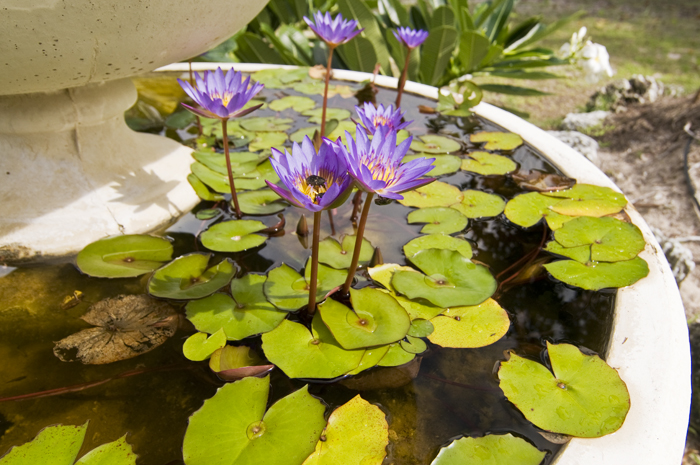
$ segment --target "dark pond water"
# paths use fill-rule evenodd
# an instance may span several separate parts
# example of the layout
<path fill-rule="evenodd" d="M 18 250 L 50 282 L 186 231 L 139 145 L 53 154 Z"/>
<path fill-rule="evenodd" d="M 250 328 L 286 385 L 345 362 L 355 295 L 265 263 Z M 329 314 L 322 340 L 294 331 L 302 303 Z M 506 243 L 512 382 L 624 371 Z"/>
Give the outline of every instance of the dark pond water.
<path fill-rule="evenodd" d="M 0 455 L 13 446 L 32 439 L 42 427 L 56 423 L 79 424 L 90 421 L 84 450 L 115 439 L 127 432 L 142 465 L 181 464 L 181 447 L 188 417 L 223 384 L 209 372 L 206 363 L 189 362 L 182 354 L 181 345 L 194 328 L 183 328 L 162 347 L 136 358 L 103 366 L 87 366 L 59 361 L 52 353 L 53 342 L 88 326 L 79 318 L 93 302 L 122 294 L 144 294 L 148 277 L 110 280 L 82 276 L 70 262 L 19 269 L 0 268 L 0 398 L 107 379 L 132 370 L 143 369 L 147 372 L 64 395 L 22 401 L 0 402 Z M 494 298 L 508 311 L 512 323 L 507 335 L 495 344 L 481 349 L 445 349 L 432 345 L 420 359 L 420 372 L 413 382 L 398 388 L 361 391 L 363 398 L 382 407 L 389 420 L 391 439 L 386 464 L 407 465 L 430 464 L 440 447 L 461 436 L 511 432 L 527 439 L 541 449 L 549 451 L 544 463 L 550 463 L 560 447 L 545 440 L 500 391 L 494 369 L 506 349 L 544 362 L 545 341 L 574 343 L 605 355 L 616 293 L 583 291 L 546 278 L 508 288 Z M 525 230 L 509 222 L 502 216 L 485 220 L 471 220 L 462 235 L 472 243 L 476 260 L 485 263 L 495 276 L 540 243 L 543 233 L 541 225 Z M 265 272 L 283 261 L 299 270 L 311 254 L 293 233 L 301 211 L 290 207 L 284 212 L 287 222 L 285 235 L 269 239 L 263 247 L 236 254 L 216 254 L 217 260 L 230 256 L 244 271 Z M 384 261 L 405 264 L 401 246 L 418 235 L 422 225 L 407 225 L 406 216 L 413 209 L 394 203 L 371 208 L 366 237 L 382 250 Z M 473 147 L 467 135 L 479 130 L 501 130 L 493 125 L 475 118 L 438 117 L 419 113 L 416 106 L 433 104 L 425 99 L 406 94 L 403 99 L 413 136 L 438 131 L 462 140 L 465 151 Z M 507 176 L 482 176 L 460 171 L 440 178 L 462 189 L 479 189 L 511 199 L 522 190 Z M 162 233 L 174 239 L 177 254 L 203 249 L 195 236 L 208 225 L 190 214 Z M 333 408 L 353 398 L 358 392 L 338 384 L 312 383 L 309 391 Z M 522 168 L 557 171 L 526 144 L 509 154 Z M 272 373 L 272 402 L 303 386 L 305 382 L 289 379 L 277 369 Z M 335 212 L 337 234 L 353 233 L 350 202 Z M 61 301 L 78 289 L 84 295 L 83 302 L 65 311 Z M 331 97 L 329 107 L 353 109 L 356 98 Z M 310 123 L 289 109 L 279 115 L 297 118 L 290 133 Z M 301 95 L 296 92 L 267 89 L 262 94 L 269 100 L 286 95 Z M 395 99 L 394 91 L 380 90 L 376 101 L 387 104 Z M 190 132 L 167 130 L 169 136 L 184 139 L 193 137 Z M 331 233 L 325 215 L 321 239 Z M 254 116 L 277 115 L 270 109 L 257 111 Z M 261 219 L 271 226 L 279 220 L 273 216 Z M 249 342 L 262 355 L 258 341 Z M 196 208 L 211 208 L 209 202 Z M 320 103 L 321 96 L 310 96 Z"/>

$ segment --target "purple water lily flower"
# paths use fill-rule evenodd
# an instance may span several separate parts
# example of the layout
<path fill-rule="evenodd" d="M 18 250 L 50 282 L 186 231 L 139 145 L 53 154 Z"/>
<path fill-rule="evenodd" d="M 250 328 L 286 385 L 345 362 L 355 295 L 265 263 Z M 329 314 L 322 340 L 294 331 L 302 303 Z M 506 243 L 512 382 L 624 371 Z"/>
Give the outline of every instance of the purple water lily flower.
<path fill-rule="evenodd" d="M 328 11 L 325 15 L 318 11 L 313 15 L 313 21 L 305 16 L 303 18 L 311 29 L 316 33 L 316 35 L 333 48 L 345 43 L 349 41 L 360 33 L 365 29 L 356 30 L 358 23 L 356 20 L 345 20 L 340 13 L 333 19 Z"/>
<path fill-rule="evenodd" d="M 396 131 L 403 129 L 409 126 L 414 121 L 410 121 L 402 123 L 401 121 L 405 112 L 401 112 L 400 108 L 394 111 L 392 104 L 385 108 L 381 103 L 376 109 L 373 104 L 369 102 L 365 102 L 363 108 L 356 106 L 355 108 L 362 124 L 370 134 L 374 134 L 378 127 L 383 126 Z"/>
<path fill-rule="evenodd" d="M 336 208 L 346 200 L 353 184 L 353 179 L 349 176 L 345 159 L 337 155 L 330 142 L 323 140 L 317 153 L 311 140 L 306 136 L 300 145 L 294 142 L 291 156 L 287 150 L 283 153 L 273 148 L 271 162 L 273 167 L 286 189 L 267 181 L 268 186 L 284 199 L 296 206 L 315 212 L 332 208 Z"/>
<path fill-rule="evenodd" d="M 264 85 L 257 82 L 249 87 L 250 75 L 243 80 L 242 72 L 234 72 L 232 68 L 225 75 L 220 66 L 216 71 L 210 72 L 206 70 L 203 77 L 195 73 L 196 86 L 194 87 L 188 82 L 178 79 L 179 83 L 183 89 L 196 103 L 202 107 L 201 109 L 190 106 L 183 103 L 182 105 L 192 112 L 205 118 L 224 119 L 243 116 L 257 109 L 260 105 L 244 109 L 243 108 L 251 99 L 263 89 Z"/>
<path fill-rule="evenodd" d="M 392 31 L 395 37 L 408 48 L 411 49 L 415 48 L 421 45 L 427 38 L 429 34 L 428 31 L 422 30 L 416 30 L 406 27 L 401 27 L 396 30 Z"/>
<path fill-rule="evenodd" d="M 406 138 L 400 145 L 396 146 L 397 132 L 382 126 L 378 127 L 371 141 L 362 127 L 358 125 L 356 129 L 356 142 L 350 133 L 346 131 L 347 147 L 339 141 L 333 144 L 336 151 L 345 159 L 350 175 L 358 183 L 358 187 L 366 192 L 375 193 L 382 197 L 397 200 L 403 199 L 401 193 L 432 182 L 436 178 L 426 178 L 418 179 L 433 169 L 432 162 L 436 159 L 420 158 L 403 164 L 402 160 L 410 146 L 413 137 Z"/>

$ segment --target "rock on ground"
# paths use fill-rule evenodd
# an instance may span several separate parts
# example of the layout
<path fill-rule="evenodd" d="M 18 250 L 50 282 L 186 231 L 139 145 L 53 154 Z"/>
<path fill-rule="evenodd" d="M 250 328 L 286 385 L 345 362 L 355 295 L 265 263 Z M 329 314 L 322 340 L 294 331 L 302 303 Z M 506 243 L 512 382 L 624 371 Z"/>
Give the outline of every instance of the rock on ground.
<path fill-rule="evenodd" d="M 571 113 L 567 114 L 561 125 L 562 129 L 569 131 L 579 131 L 584 130 L 601 125 L 611 112 L 600 110 L 598 111 L 594 111 L 587 113 Z"/>

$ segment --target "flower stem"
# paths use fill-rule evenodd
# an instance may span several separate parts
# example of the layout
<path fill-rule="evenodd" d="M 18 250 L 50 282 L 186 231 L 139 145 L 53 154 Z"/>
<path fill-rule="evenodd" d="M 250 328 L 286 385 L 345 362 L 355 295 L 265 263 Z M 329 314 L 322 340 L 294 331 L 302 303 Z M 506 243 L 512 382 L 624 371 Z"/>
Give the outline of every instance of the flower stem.
<path fill-rule="evenodd" d="M 403 91 L 407 77 L 408 67 L 409 69 L 409 64 L 411 49 L 407 48 L 405 64 L 400 77 L 398 85 L 398 92 L 396 102 L 396 110 L 400 107 Z"/>
<path fill-rule="evenodd" d="M 331 72 L 332 59 L 334 50 L 334 47 L 330 47 L 329 53 L 326 73 L 325 78 L 325 85 L 323 99 L 322 114 L 321 123 L 320 138 L 325 137 L 326 120 L 327 106 L 329 83 Z"/>
<path fill-rule="evenodd" d="M 318 268 L 319 241 L 320 235 L 320 227 L 322 215 L 320 210 L 319 212 L 314 212 L 314 223 L 312 245 L 312 251 L 311 268 L 309 288 L 309 301 L 307 309 L 307 314 L 310 316 L 314 314 L 316 309 L 317 274 Z"/>
<path fill-rule="evenodd" d="M 342 290 L 343 295 L 347 295 L 348 293 L 358 266 L 361 248 L 366 222 L 374 193 L 370 192 L 367 195 L 358 227 L 353 255 L 347 278 Z"/>
<path fill-rule="evenodd" d="M 329 220 L 331 231 L 331 235 L 333 235 L 333 237 L 336 233 L 334 222 L 334 215 L 332 209 L 327 209 Z"/>
<path fill-rule="evenodd" d="M 231 189 L 232 199 L 235 207 L 236 217 L 240 219 L 242 215 L 240 210 L 235 188 L 229 153 L 229 144 L 227 132 L 227 119 L 222 119 L 222 128 L 224 147 L 224 151 L 225 155 L 228 174 L 229 184 Z"/>

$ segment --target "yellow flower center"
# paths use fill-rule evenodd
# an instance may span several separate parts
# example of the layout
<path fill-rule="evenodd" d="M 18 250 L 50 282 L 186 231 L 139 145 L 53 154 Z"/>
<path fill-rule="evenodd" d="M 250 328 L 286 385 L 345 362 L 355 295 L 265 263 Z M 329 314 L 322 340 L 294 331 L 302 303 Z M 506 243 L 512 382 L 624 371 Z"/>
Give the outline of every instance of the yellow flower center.
<path fill-rule="evenodd" d="M 231 100 L 233 98 L 234 94 L 230 92 L 225 92 L 221 94 L 217 92 L 213 94 L 212 93 L 212 97 L 216 99 L 216 98 L 220 99 L 223 105 L 227 106 Z"/>
<path fill-rule="evenodd" d="M 376 115 L 373 119 L 373 123 L 375 127 L 382 125 L 388 125 L 389 121 L 386 117 L 380 115 Z"/>
<path fill-rule="evenodd" d="M 372 175 L 372 180 L 380 180 L 386 183 L 387 187 L 395 183 L 396 166 L 387 166 L 387 164 L 382 163 L 375 157 L 364 156 L 362 163 L 368 168 Z"/>
<path fill-rule="evenodd" d="M 298 176 L 295 181 L 295 187 L 311 200 L 315 204 L 319 204 L 321 199 L 325 193 L 337 180 L 335 174 L 323 168 L 319 173 L 315 174 L 307 171 L 302 176 Z"/>

